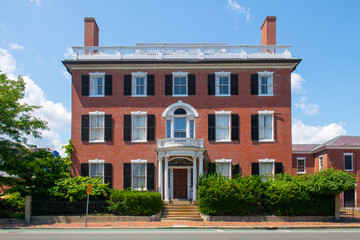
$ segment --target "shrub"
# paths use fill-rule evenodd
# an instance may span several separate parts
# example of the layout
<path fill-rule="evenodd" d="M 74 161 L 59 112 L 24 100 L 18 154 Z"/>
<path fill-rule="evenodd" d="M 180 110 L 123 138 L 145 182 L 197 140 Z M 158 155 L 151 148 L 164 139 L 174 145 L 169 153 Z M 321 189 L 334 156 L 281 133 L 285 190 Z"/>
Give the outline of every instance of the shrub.
<path fill-rule="evenodd" d="M 277 175 L 274 180 L 263 182 L 259 176 L 246 176 L 242 178 L 229 179 L 225 177 L 215 174 L 205 175 L 199 179 L 198 194 L 199 199 L 198 203 L 201 212 L 210 215 L 236 215 L 240 216 L 249 215 L 253 215 L 272 214 L 282 216 L 319 215 L 327 216 L 334 214 L 334 195 L 355 187 L 356 180 L 355 175 L 333 169 L 329 169 L 312 175 L 292 176 L 289 174 L 281 175 Z"/>
<path fill-rule="evenodd" d="M 160 193 L 139 191 L 133 190 L 112 190 L 110 196 L 109 207 L 108 209 L 113 213 L 119 215 L 145 216 L 149 216 L 158 213 L 162 209 L 163 203 L 162 198 Z"/>

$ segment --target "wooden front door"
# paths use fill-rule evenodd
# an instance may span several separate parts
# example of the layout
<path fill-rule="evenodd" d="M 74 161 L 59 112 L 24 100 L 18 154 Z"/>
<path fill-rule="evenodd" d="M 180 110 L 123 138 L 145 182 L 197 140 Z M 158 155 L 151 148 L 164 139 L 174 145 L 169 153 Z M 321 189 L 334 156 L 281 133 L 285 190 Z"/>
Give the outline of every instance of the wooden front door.
<path fill-rule="evenodd" d="M 173 171 L 174 197 L 175 198 L 187 198 L 187 169 L 174 169 Z"/>

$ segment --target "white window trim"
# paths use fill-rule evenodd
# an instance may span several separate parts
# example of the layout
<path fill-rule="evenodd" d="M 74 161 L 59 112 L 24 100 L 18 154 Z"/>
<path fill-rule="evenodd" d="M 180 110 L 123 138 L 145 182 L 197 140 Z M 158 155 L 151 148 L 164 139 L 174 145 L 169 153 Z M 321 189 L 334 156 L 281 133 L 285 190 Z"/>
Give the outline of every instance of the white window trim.
<path fill-rule="evenodd" d="M 353 161 L 353 153 L 344 153 L 344 171 L 353 171 L 354 170 Z M 345 156 L 351 156 L 352 169 L 345 169 Z"/>
<path fill-rule="evenodd" d="M 131 142 L 137 143 L 146 142 L 147 142 L 147 112 L 138 111 L 136 112 L 131 112 L 131 122 L 132 120 L 131 125 L 132 123 L 131 128 L 131 139 L 132 137 Z M 145 139 L 143 140 L 133 140 L 134 132 L 133 134 L 134 129 L 133 116 L 145 116 Z"/>
<path fill-rule="evenodd" d="M 215 163 L 217 164 L 218 163 L 228 163 L 230 164 L 229 171 L 229 177 L 231 180 L 232 176 L 232 171 L 231 171 L 232 169 L 231 165 L 232 159 L 226 159 L 222 158 L 224 159 L 215 159 Z M 216 169 L 216 166 L 215 167 Z"/>
<path fill-rule="evenodd" d="M 319 170 L 319 171 L 322 170 L 324 170 L 324 160 L 323 155 L 319 155 L 321 156 L 318 156 Z M 322 168 L 320 169 L 320 159 L 322 159 Z"/>
<path fill-rule="evenodd" d="M 258 159 L 259 164 L 262 163 L 272 163 L 272 172 L 273 178 L 274 180 L 275 174 L 275 159 L 271 159 L 265 158 L 263 159 Z M 263 176 L 260 174 L 260 165 L 259 168 L 259 176 Z"/>
<path fill-rule="evenodd" d="M 266 72 L 258 72 L 258 96 L 274 96 L 274 79 L 273 76 L 274 72 L 270 72 L 264 71 Z M 261 94 L 261 77 L 263 76 L 270 76 L 272 80 L 272 91 L 273 93 L 271 94 Z"/>
<path fill-rule="evenodd" d="M 222 110 L 220 111 L 215 111 L 215 132 L 216 134 L 216 129 L 217 115 L 224 116 L 224 115 L 228 115 L 229 117 L 229 139 L 220 140 L 216 140 L 215 138 L 215 142 L 231 142 L 231 132 L 232 128 L 231 123 L 231 111 L 228 111 Z"/>
<path fill-rule="evenodd" d="M 274 111 L 262 110 L 264 111 L 258 111 L 258 115 L 260 116 L 261 115 L 272 115 L 272 139 L 264 139 L 260 140 L 260 139 L 257 141 L 262 142 L 275 142 L 274 137 Z M 259 135 L 260 137 L 260 122 L 258 126 Z"/>
<path fill-rule="evenodd" d="M 94 112 L 89 112 L 90 119 L 89 120 L 89 143 L 104 143 L 105 141 L 105 112 L 100 112 L 96 111 Z M 103 116 L 103 138 L 104 136 L 103 140 L 90 140 L 92 139 L 91 136 L 91 116 Z"/>
<path fill-rule="evenodd" d="M 231 72 L 215 72 L 215 96 L 231 96 L 231 91 L 230 93 L 231 89 L 230 87 L 231 83 L 231 79 L 230 78 Z M 228 94 L 219 94 L 219 91 L 218 87 L 219 83 L 218 77 L 220 76 L 227 76 L 229 80 L 228 85 Z"/>
<path fill-rule="evenodd" d="M 295 158 L 297 159 L 297 174 L 305 174 L 306 172 L 306 157 L 299 157 Z M 304 160 L 304 171 L 303 172 L 299 172 L 299 166 L 298 161 L 300 160 Z"/>
<path fill-rule="evenodd" d="M 91 178 L 91 165 L 99 164 L 103 164 L 102 180 L 102 183 L 104 183 L 105 173 L 104 174 L 105 170 L 105 166 L 104 164 L 105 160 L 101 160 L 96 159 L 92 160 L 88 160 L 89 166 L 89 178 Z"/>
<path fill-rule="evenodd" d="M 92 72 L 94 73 L 89 73 L 90 77 L 89 84 L 89 88 L 90 92 L 89 93 L 89 97 L 105 97 L 105 72 Z M 102 86 L 102 90 L 103 94 L 101 95 L 92 95 L 91 92 L 91 77 L 102 77 L 102 82 L 103 82 Z"/>
<path fill-rule="evenodd" d="M 149 73 L 145 72 L 133 72 L 131 73 L 132 75 L 132 97 L 147 97 L 147 74 Z M 142 95 L 138 94 L 134 94 L 136 89 L 136 87 L 134 77 L 144 77 L 144 94 Z"/>
<path fill-rule="evenodd" d="M 136 160 L 131 160 L 131 187 L 136 190 L 145 190 L 146 192 L 147 188 L 147 160 L 144 160 L 138 159 Z M 133 185 L 133 176 L 134 178 L 133 169 L 133 164 L 144 164 L 145 166 L 145 184 L 144 188 L 134 188 Z"/>
<path fill-rule="evenodd" d="M 188 72 L 173 72 L 172 75 L 173 76 L 172 83 L 172 96 L 177 97 L 187 97 L 188 95 Z M 185 90 L 186 88 L 186 94 L 180 94 L 176 95 L 174 94 L 175 92 L 174 90 L 175 86 L 174 82 L 175 76 L 185 76 L 186 78 L 186 85 Z"/>

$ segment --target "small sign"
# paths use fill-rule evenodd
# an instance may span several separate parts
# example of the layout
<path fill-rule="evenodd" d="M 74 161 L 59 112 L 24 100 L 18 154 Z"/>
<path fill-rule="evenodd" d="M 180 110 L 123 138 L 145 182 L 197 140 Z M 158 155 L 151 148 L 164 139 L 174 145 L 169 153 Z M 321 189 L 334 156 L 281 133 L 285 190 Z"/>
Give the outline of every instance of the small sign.
<path fill-rule="evenodd" d="M 92 188 L 92 184 L 88 184 L 87 187 L 87 194 L 91 194 Z"/>

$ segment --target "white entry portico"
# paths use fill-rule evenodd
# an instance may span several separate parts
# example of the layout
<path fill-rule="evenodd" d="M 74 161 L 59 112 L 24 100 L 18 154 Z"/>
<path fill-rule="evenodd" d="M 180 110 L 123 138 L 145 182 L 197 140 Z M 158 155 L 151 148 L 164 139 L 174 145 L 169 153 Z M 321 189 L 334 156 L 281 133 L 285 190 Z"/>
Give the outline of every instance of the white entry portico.
<path fill-rule="evenodd" d="M 199 116 L 196 110 L 188 104 L 187 104 L 180 101 L 171 105 L 163 112 L 162 117 L 166 118 L 166 139 L 158 139 L 158 147 L 156 150 L 158 157 L 158 190 L 162 195 L 164 200 L 168 201 L 173 198 L 187 198 L 197 202 L 197 180 L 199 176 L 203 174 L 203 164 L 204 156 L 203 154 L 205 150 L 202 139 L 195 139 L 195 119 Z"/>

